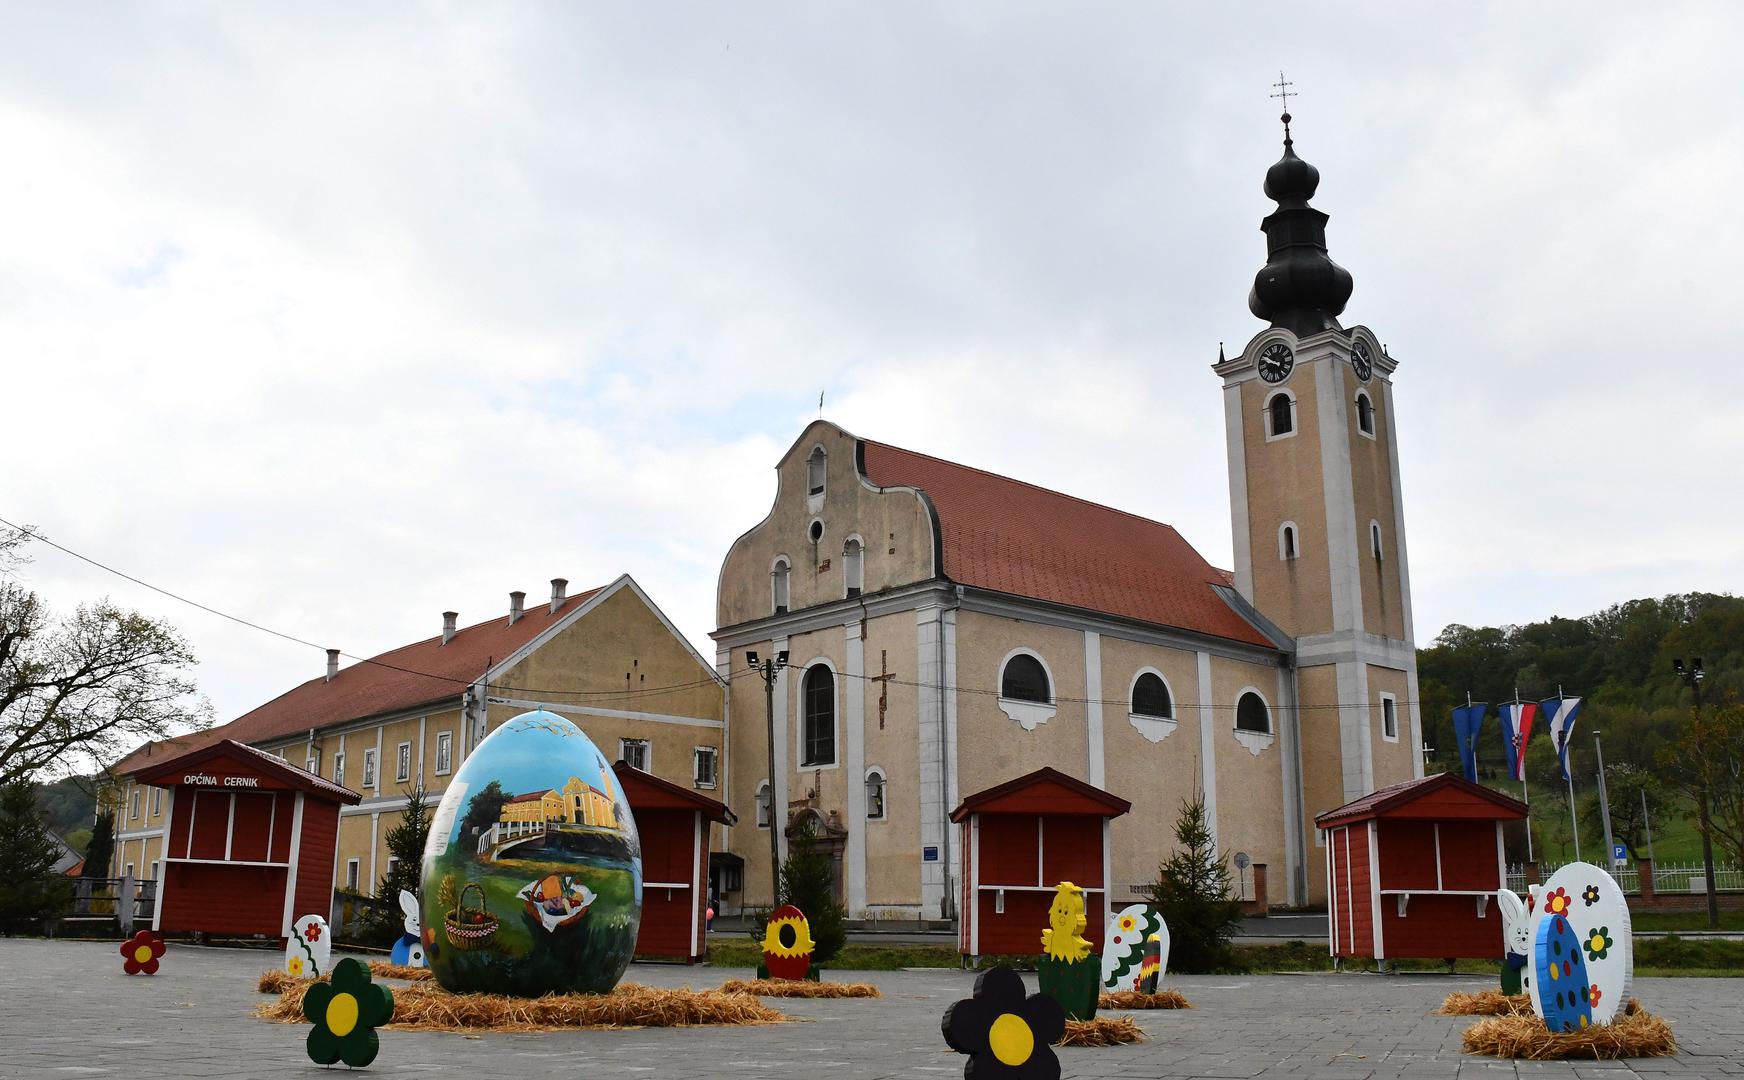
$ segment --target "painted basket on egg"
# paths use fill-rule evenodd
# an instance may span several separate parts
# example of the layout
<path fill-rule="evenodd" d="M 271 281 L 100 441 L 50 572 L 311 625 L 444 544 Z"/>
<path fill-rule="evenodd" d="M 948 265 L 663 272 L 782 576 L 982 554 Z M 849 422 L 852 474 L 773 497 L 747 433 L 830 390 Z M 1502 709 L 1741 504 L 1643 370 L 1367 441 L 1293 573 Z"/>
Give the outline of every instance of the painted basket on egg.
<path fill-rule="evenodd" d="M 487 947 L 497 932 L 500 921 L 486 909 L 483 889 L 476 882 L 469 882 L 462 889 L 454 910 L 447 912 L 444 917 L 446 935 L 451 945 L 462 951 L 472 951 Z M 469 909 L 466 903 L 467 895 L 470 890 L 478 890 L 478 907 Z"/>

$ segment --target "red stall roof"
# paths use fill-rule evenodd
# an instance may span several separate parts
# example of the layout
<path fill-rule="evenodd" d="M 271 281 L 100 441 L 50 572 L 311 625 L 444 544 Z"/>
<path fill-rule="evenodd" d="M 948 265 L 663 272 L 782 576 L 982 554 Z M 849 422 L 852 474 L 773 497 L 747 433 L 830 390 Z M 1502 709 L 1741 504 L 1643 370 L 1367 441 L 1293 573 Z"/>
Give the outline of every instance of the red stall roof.
<path fill-rule="evenodd" d="M 332 801 L 350 805 L 361 802 L 360 794 L 289 763 L 276 756 L 234 740 L 226 739 L 141 770 L 137 774 L 138 782 L 154 786 L 175 787 L 193 770 L 220 760 L 232 761 L 252 771 L 280 781 L 289 789 L 298 790 Z"/>
<path fill-rule="evenodd" d="M 951 813 L 951 822 L 960 823 L 972 813 L 1078 814 L 1110 818 L 1123 815 L 1131 809 L 1130 802 L 1101 789 L 1048 767 L 1044 767 L 1028 774 L 969 796 Z"/>
<path fill-rule="evenodd" d="M 621 759 L 612 765 L 632 812 L 640 808 L 684 809 L 701 811 L 710 820 L 729 826 L 736 823 L 737 817 L 726 805 L 716 800 L 629 765 Z"/>
<path fill-rule="evenodd" d="M 1384 787 L 1342 806 L 1317 815 L 1315 825 L 1323 829 L 1336 825 L 1346 825 L 1377 818 L 1460 819 L 1524 819 L 1529 811 L 1526 804 L 1449 772 Z"/>

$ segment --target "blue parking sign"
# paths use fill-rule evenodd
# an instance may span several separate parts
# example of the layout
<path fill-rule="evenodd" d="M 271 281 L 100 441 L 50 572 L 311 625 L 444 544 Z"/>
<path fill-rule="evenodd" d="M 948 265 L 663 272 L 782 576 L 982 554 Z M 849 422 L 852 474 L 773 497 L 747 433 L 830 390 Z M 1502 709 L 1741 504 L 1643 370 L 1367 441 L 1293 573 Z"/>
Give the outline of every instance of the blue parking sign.
<path fill-rule="evenodd" d="M 1613 859 L 1615 864 L 1620 865 L 1626 865 L 1628 862 L 1628 853 L 1627 846 L 1622 843 L 1615 843 L 1613 847 Z"/>

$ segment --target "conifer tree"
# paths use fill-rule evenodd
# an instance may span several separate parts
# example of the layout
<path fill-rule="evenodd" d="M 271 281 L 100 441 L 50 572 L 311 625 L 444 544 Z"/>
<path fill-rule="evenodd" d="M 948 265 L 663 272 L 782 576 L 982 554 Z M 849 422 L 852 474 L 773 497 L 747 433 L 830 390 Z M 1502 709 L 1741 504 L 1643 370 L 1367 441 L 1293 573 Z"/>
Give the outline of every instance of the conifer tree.
<path fill-rule="evenodd" d="M 403 917 L 398 898 L 402 889 L 418 896 L 424 847 L 430 828 L 432 812 L 426 790 L 421 785 L 408 793 L 408 804 L 400 821 L 387 832 L 385 839 L 391 860 L 388 872 L 381 877 L 376 892 L 377 899 L 386 903 L 371 908 L 365 932 L 370 941 L 385 943 L 397 939 L 403 933 Z"/>
<path fill-rule="evenodd" d="M 1240 904 L 1233 899 L 1229 873 L 1211 835 L 1202 794 L 1184 800 L 1175 829 L 1177 851 L 1160 865 L 1158 880 L 1147 889 L 1149 900 L 1160 910 L 1170 934 L 1169 970 L 1200 974 L 1238 966 L 1231 944 L 1240 916 Z"/>
<path fill-rule="evenodd" d="M 8 935 L 37 931 L 42 921 L 60 912 L 71 894 L 71 881 L 54 879 L 50 871 L 60 855 L 60 848 L 39 816 L 32 784 L 20 777 L 0 785 L 0 931 Z"/>
<path fill-rule="evenodd" d="M 101 812 L 98 816 L 84 854 L 84 862 L 81 876 L 91 878 L 109 878 L 114 849 L 113 836 L 113 816 L 107 812 Z"/>
<path fill-rule="evenodd" d="M 834 861 L 826 854 L 817 850 L 817 825 L 815 819 L 807 815 L 790 840 L 788 857 L 784 860 L 781 873 L 781 902 L 798 907 L 806 916 L 814 946 L 812 960 L 814 965 L 823 966 L 839 954 L 846 940 L 845 907 L 836 899 Z"/>

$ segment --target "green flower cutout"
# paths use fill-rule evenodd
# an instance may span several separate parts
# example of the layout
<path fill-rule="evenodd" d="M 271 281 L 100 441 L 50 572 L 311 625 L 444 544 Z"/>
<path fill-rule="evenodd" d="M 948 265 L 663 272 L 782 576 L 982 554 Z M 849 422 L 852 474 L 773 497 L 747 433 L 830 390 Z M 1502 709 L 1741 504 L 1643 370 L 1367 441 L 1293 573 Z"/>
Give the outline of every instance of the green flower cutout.
<path fill-rule="evenodd" d="M 316 1064 L 329 1065 L 341 1060 L 350 1067 L 362 1068 L 370 1064 L 379 1052 L 379 1041 L 375 1028 L 390 1021 L 394 1011 L 394 1002 L 390 989 L 372 982 L 368 967 L 354 958 L 345 958 L 333 967 L 331 981 L 310 986 L 303 1000 L 304 1015 L 314 1026 L 306 1041 L 307 1054 Z"/>
<path fill-rule="evenodd" d="M 1608 933 L 1608 927 L 1598 927 L 1589 932 L 1582 944 L 1589 960 L 1602 960 L 1606 958 L 1610 949 L 1615 943 Z"/>

